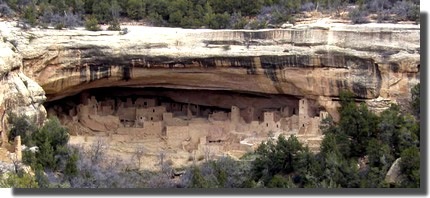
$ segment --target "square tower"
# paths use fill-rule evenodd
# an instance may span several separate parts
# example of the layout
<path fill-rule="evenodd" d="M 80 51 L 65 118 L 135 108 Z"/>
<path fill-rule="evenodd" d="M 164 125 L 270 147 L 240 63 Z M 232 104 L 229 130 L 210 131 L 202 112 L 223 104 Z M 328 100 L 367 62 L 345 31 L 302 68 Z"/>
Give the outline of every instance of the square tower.
<path fill-rule="evenodd" d="M 240 109 L 236 106 L 232 106 L 231 109 L 231 118 L 230 118 L 232 123 L 235 124 L 239 123 L 240 117 Z"/>
<path fill-rule="evenodd" d="M 89 108 L 88 109 L 88 115 L 96 115 L 98 114 L 99 106 L 99 105 L 95 97 L 93 96 L 90 98 L 89 98 L 87 103 Z"/>
<path fill-rule="evenodd" d="M 309 118 L 310 120 L 309 113 L 309 102 L 306 98 L 302 98 L 304 99 L 299 100 L 299 129 L 306 126 L 308 122 Z"/>
<path fill-rule="evenodd" d="M 274 112 L 264 112 L 263 117 L 264 115 L 264 122 L 266 123 L 270 123 L 275 121 L 274 116 Z"/>

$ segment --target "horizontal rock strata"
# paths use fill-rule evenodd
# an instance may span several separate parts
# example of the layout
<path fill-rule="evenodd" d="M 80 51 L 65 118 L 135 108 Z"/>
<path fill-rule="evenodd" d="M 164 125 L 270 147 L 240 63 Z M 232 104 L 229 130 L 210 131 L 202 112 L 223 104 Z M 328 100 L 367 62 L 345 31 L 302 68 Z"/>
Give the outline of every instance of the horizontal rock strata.
<path fill-rule="evenodd" d="M 113 87 L 158 87 L 184 89 L 226 90 L 230 91 L 288 95 L 300 98 L 306 97 L 315 100 L 336 118 L 336 101 L 340 90 L 347 89 L 354 92 L 358 99 L 366 101 L 376 109 L 385 109 L 390 102 L 401 102 L 410 97 L 409 89 L 419 81 L 420 51 L 420 25 L 389 25 L 379 24 L 357 25 L 333 24 L 295 26 L 287 29 L 245 30 L 194 30 L 174 28 L 139 27 L 128 26 L 129 33 L 125 34 L 109 31 L 91 32 L 80 29 L 76 30 L 52 30 L 32 29 L 28 31 L 22 31 L 7 23 L 3 23 L 9 29 L 3 32 L 3 36 L 15 42 L 13 47 L 22 58 L 24 74 L 34 80 L 43 88 L 49 101 L 60 99 L 92 88 Z M 1 71 L 11 70 L 0 67 Z M 14 67 L 7 63 L 8 67 Z"/>

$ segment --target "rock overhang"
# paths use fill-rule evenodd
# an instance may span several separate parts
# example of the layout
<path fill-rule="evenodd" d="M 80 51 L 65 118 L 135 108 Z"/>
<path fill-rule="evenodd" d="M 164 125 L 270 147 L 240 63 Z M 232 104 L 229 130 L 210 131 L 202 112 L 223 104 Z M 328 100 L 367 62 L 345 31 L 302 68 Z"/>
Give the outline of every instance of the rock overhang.
<path fill-rule="evenodd" d="M 128 26 L 129 33 L 124 35 L 112 31 L 92 32 L 79 29 L 67 31 L 49 30 L 32 30 L 19 37 L 25 37 L 31 35 L 33 39 L 17 47 L 23 57 L 24 73 L 38 82 L 46 92 L 49 101 L 73 95 L 88 89 L 106 87 L 159 87 L 185 89 L 244 91 L 267 94 L 282 94 L 315 99 L 322 98 L 329 100 L 338 98 L 340 90 L 347 89 L 355 93 L 358 99 L 373 100 L 381 97 L 394 101 L 399 97 L 407 98 L 408 90 L 419 79 L 419 25 L 391 25 L 379 24 L 357 25 L 333 24 L 309 24 L 286 29 L 244 30 L 197 30 L 174 28 L 140 27 Z M 392 84 L 394 77 L 398 83 Z"/>
<path fill-rule="evenodd" d="M 197 89 L 243 91 L 272 94 L 283 94 L 300 96 L 309 95 L 320 96 L 318 95 L 331 96 L 337 95 L 340 89 L 349 89 L 355 92 L 358 98 L 378 98 L 381 81 L 380 71 L 377 64 L 371 59 L 336 53 L 309 56 L 301 55 L 256 56 L 196 58 L 192 57 L 178 58 L 163 56 L 154 57 L 138 56 L 128 59 L 123 58 L 117 59 L 108 57 L 101 61 L 84 62 L 82 66 L 75 68 L 65 68 L 55 73 L 51 78 L 51 82 L 43 85 L 48 96 L 58 97 L 67 96 L 67 89 L 81 91 L 92 88 L 113 86 L 134 87 L 159 87 L 189 89 Z M 322 76 L 318 73 L 329 73 L 337 75 Z M 302 92 L 308 89 L 308 93 Z"/>
<path fill-rule="evenodd" d="M 175 28 L 129 27 L 129 34 L 122 35 L 116 31 L 91 32 L 80 29 L 67 31 L 32 29 L 25 31 L 9 26 L 3 31 L 5 23 L 1 23 L 3 41 L 6 35 L 8 42 L 0 43 L 1 50 L 9 52 L 0 54 L 0 82 L 9 86 L 0 88 L 5 97 L 0 97 L 0 111 L 4 115 L 3 107 L 27 113 L 39 112 L 37 118 L 42 121 L 46 116 L 45 108 L 58 113 L 59 117 L 73 129 L 77 123 L 90 126 L 91 130 L 102 131 L 128 124 L 120 118 L 96 114 L 84 116 L 88 122 L 80 119 L 78 109 L 87 110 L 92 106 L 83 108 L 80 102 L 70 103 L 68 99 L 89 93 L 97 98 L 94 104 L 101 104 L 101 111 L 109 96 L 121 103 L 131 98 L 132 104 L 137 105 L 139 98 L 151 97 L 160 100 L 160 104 L 171 101 L 189 110 L 191 104 L 211 110 L 207 115 L 198 111 L 171 117 L 191 121 L 181 132 L 203 131 L 200 121 L 222 118 L 235 124 L 240 117 L 244 117 L 247 128 L 235 128 L 244 131 L 252 131 L 257 126 L 265 131 L 278 129 L 278 124 L 287 131 L 294 129 L 296 134 L 319 134 L 318 121 L 329 114 L 336 119 L 337 115 L 339 91 L 346 89 L 354 92 L 357 101 L 365 101 L 372 110 L 382 110 L 390 105 L 408 97 L 410 88 L 419 82 L 420 36 L 419 25 L 388 25 L 380 24 L 358 25 L 319 25 L 297 26 L 287 29 L 247 30 L 191 30 Z M 264 115 L 271 112 L 285 114 L 282 121 L 268 122 Z M 141 133 L 140 129 L 124 127 L 114 133 L 118 137 L 129 131 Z M 157 134 L 165 136 L 182 129 L 166 127 L 166 131 L 161 127 Z M 231 116 L 237 112 L 243 113 L 254 108 L 257 117 Z M 302 101 L 309 103 L 310 111 L 296 111 Z M 226 139 L 207 136 L 208 143 Z M 166 126 L 172 126 L 169 119 L 166 113 Z M 140 127 L 138 118 L 131 117 Z M 148 130 L 144 127 L 144 139 Z M 202 139 L 192 138 L 194 143 Z M 100 120 L 98 116 L 107 116 Z M 219 120 L 211 124 L 217 125 Z M 267 117 L 275 118 L 274 114 Z"/>

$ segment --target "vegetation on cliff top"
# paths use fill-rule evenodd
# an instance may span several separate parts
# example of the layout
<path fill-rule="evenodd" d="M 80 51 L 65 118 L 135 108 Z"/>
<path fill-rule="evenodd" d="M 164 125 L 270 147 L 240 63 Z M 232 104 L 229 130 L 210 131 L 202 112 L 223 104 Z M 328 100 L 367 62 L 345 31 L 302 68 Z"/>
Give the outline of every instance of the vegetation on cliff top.
<path fill-rule="evenodd" d="M 18 16 L 32 26 L 38 25 L 45 27 L 50 25 L 59 29 L 64 27 L 71 28 L 84 25 L 84 21 L 90 20 L 105 24 L 109 24 L 112 30 L 118 30 L 117 25 L 119 20 L 124 21 L 134 20 L 157 26 L 181 27 L 185 28 L 238 29 L 258 29 L 281 25 L 285 23 L 293 23 L 305 13 L 310 11 L 324 13 L 336 17 L 340 17 L 344 11 L 349 12 L 349 18 L 352 23 L 364 23 L 369 22 L 369 17 L 373 17 L 378 22 L 419 21 L 419 0 L 159 0 L 155 1 L 150 0 L 24 0 L 0 0 L 0 17 Z"/>

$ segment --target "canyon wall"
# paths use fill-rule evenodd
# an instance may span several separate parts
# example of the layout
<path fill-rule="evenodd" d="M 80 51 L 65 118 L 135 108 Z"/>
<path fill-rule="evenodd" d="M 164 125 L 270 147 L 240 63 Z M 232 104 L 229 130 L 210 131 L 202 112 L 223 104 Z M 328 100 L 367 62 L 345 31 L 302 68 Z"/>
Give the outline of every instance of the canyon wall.
<path fill-rule="evenodd" d="M 314 100 L 334 117 L 338 118 L 336 108 L 340 90 L 347 89 L 355 93 L 357 100 L 366 101 L 373 110 L 381 110 L 387 107 L 390 102 L 403 103 L 410 97 L 410 88 L 419 82 L 420 52 L 420 25 L 366 24 L 368 25 L 320 24 L 300 25 L 285 29 L 251 30 L 194 30 L 174 28 L 139 27 L 129 26 L 126 34 L 111 31 L 91 32 L 80 29 L 74 30 L 33 29 L 24 31 L 16 27 L 14 23 L 1 22 L 0 61 L 0 80 L 3 86 L 0 90 L 0 107 L 7 108 L 4 98 L 12 98 L 14 108 L 43 115 L 44 108 L 40 105 L 46 99 L 52 101 L 76 94 L 88 89 L 112 87 L 159 87 L 179 89 L 212 90 L 222 90 L 268 94 L 280 94 Z"/>
<path fill-rule="evenodd" d="M 46 111 L 43 105 L 46 99 L 45 93 L 41 86 L 33 80 L 25 75 L 22 71 L 23 66 L 22 57 L 12 43 L 1 33 L 0 48 L 0 127 L 1 141 L 7 141 L 6 131 L 8 131 L 7 122 L 8 113 L 13 113 L 21 115 L 26 115 L 34 119 L 35 122 L 42 123 L 46 116 Z M 2 32 L 5 28 L 1 28 Z"/>

